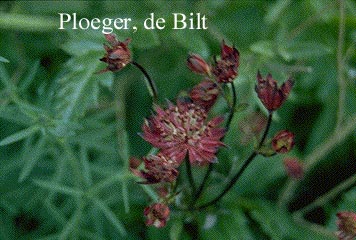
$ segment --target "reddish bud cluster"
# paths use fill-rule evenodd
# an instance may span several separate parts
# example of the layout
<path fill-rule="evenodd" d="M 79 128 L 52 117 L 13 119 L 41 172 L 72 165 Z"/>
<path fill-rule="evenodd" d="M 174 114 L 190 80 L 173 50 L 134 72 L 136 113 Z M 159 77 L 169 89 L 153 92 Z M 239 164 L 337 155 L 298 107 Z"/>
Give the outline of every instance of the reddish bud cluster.
<path fill-rule="evenodd" d="M 149 206 L 144 209 L 144 214 L 147 218 L 146 223 L 147 226 L 151 226 L 152 225 L 158 228 L 164 227 L 165 226 L 170 214 L 170 210 L 169 208 L 166 204 L 160 203 L 156 203 Z"/>
<path fill-rule="evenodd" d="M 174 161 L 168 158 L 161 153 L 143 158 L 146 170 L 139 170 L 136 168 L 130 168 L 135 175 L 145 179 L 144 184 L 152 184 L 164 182 L 171 182 L 175 181 L 178 174 L 178 169 L 177 171 L 178 164 Z"/>
<path fill-rule="evenodd" d="M 202 57 L 197 54 L 190 54 L 187 60 L 187 65 L 190 70 L 196 73 L 210 76 L 212 71 L 214 77 L 217 82 L 222 83 L 227 83 L 231 82 L 236 78 L 238 74 L 239 60 L 239 51 L 234 47 L 227 46 L 223 40 L 222 42 L 221 47 L 221 56 L 220 60 L 216 60 L 213 66 L 209 65 Z"/>
<path fill-rule="evenodd" d="M 215 64 L 213 68 L 213 73 L 216 78 L 217 82 L 223 83 L 227 83 L 231 82 L 236 78 L 238 74 L 239 60 L 239 52 L 235 47 L 231 47 L 227 45 L 226 45 L 224 41 L 222 41 L 221 48 L 221 58 L 219 61 L 215 61 Z"/>
<path fill-rule="evenodd" d="M 131 53 L 129 49 L 128 48 L 128 44 L 130 43 L 131 39 L 127 39 L 123 42 L 120 42 L 117 38 L 115 34 L 105 34 L 105 37 L 107 41 L 108 41 L 110 45 L 105 45 L 104 43 L 104 48 L 106 52 L 106 53 L 104 57 L 99 60 L 108 64 L 108 65 L 105 69 L 101 70 L 100 73 L 104 72 L 109 71 L 115 72 L 120 70 L 128 64 L 130 63 L 131 59 Z"/>
<path fill-rule="evenodd" d="M 338 227 L 338 231 L 336 233 L 337 237 L 338 235 L 339 240 L 351 240 L 356 238 L 356 213 L 349 211 L 343 211 L 345 212 L 341 212 L 337 213 L 337 219 L 336 223 Z"/>
<path fill-rule="evenodd" d="M 285 158 L 283 162 L 284 164 L 284 166 L 288 176 L 294 179 L 299 180 L 297 179 L 302 179 L 303 177 L 304 172 L 302 163 L 296 158 Z"/>
<path fill-rule="evenodd" d="M 293 148 L 294 144 L 294 134 L 291 132 L 286 130 L 282 130 L 275 135 L 272 140 L 272 147 L 276 153 L 286 153 L 290 151 Z"/>
<path fill-rule="evenodd" d="M 255 92 L 256 91 L 259 98 L 268 111 L 272 111 L 276 110 L 281 107 L 281 106 L 286 100 L 292 88 L 294 81 L 293 83 L 292 79 L 288 79 L 285 83 L 283 83 L 281 87 L 278 87 L 276 80 L 273 79 L 271 74 L 267 75 L 266 79 L 262 78 L 262 77 L 259 71 L 257 74 L 257 84 L 255 88 Z"/>
<path fill-rule="evenodd" d="M 196 73 L 206 75 L 210 75 L 211 69 L 210 70 L 210 65 L 207 63 L 205 61 L 200 55 L 196 54 L 190 54 L 187 59 L 187 65 L 190 70 Z"/>
<path fill-rule="evenodd" d="M 225 129 L 216 127 L 223 121 L 223 117 L 217 117 L 207 122 L 207 114 L 205 110 L 199 106 L 192 103 L 178 102 L 176 106 L 171 103 L 167 109 L 163 109 L 157 106 L 156 109 L 156 114 L 146 121 L 143 127 L 143 138 L 154 146 L 160 149 L 163 154 L 180 164 L 188 154 L 189 159 L 192 164 L 204 165 L 215 161 L 215 154 L 218 148 L 219 147 L 225 145 L 219 140 L 225 135 Z"/>

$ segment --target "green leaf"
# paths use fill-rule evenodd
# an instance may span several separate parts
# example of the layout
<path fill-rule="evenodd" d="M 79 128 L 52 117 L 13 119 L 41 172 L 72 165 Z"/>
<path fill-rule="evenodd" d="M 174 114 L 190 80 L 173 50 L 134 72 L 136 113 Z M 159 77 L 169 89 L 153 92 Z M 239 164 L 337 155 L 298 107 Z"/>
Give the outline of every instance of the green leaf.
<path fill-rule="evenodd" d="M 332 48 L 321 43 L 312 41 L 306 41 L 304 42 L 297 42 L 292 44 L 282 45 L 281 44 L 278 50 L 281 56 L 287 61 L 305 59 L 319 57 L 329 54 L 333 52 Z"/>
<path fill-rule="evenodd" d="M 46 142 L 45 137 L 41 137 L 35 145 L 36 146 L 29 146 L 24 150 L 24 154 L 23 158 L 25 163 L 20 173 L 18 182 L 22 182 L 28 177 L 38 161 L 41 155 L 44 151 L 45 150 L 44 146 Z"/>
<path fill-rule="evenodd" d="M 98 93 L 98 85 L 99 79 L 103 77 L 103 75 L 94 74 L 97 70 L 99 63 L 98 58 L 98 54 L 92 53 L 69 60 L 66 65 L 72 70 L 59 80 L 59 90 L 57 91 L 55 108 L 57 116 L 65 121 L 78 118 L 83 115 L 87 109 L 88 106 L 95 104 Z"/>
<path fill-rule="evenodd" d="M 331 231 L 321 232 L 317 231 L 310 225 L 300 225 L 293 220 L 289 213 L 283 211 L 276 206 L 270 203 L 265 200 L 257 200 L 253 201 L 256 205 L 255 209 L 251 211 L 251 215 L 254 220 L 259 223 L 264 232 L 272 239 L 280 240 L 289 239 L 307 240 L 311 239 L 311 235 L 313 240 L 329 240 L 336 239 Z"/>
<path fill-rule="evenodd" d="M 84 193 L 80 190 L 66 186 L 61 185 L 55 182 L 46 181 L 42 180 L 33 180 L 34 184 L 42 188 L 52 191 L 58 192 L 63 194 L 70 195 L 75 197 L 82 196 Z"/>
<path fill-rule="evenodd" d="M 23 91 L 27 89 L 33 81 L 37 73 L 40 66 L 40 62 L 38 59 L 33 65 L 29 71 L 27 75 L 24 79 L 24 80 L 20 82 L 19 87 L 20 90 Z"/>
<path fill-rule="evenodd" d="M 87 54 L 92 51 L 97 52 L 102 52 L 103 56 L 104 54 L 104 50 L 103 45 L 93 41 L 87 40 L 81 40 L 77 41 L 70 41 L 66 43 L 62 46 L 62 49 L 68 53 L 74 56 L 79 56 Z"/>
<path fill-rule="evenodd" d="M 9 62 L 10 61 L 5 58 L 1 56 L 0 57 L 0 62 L 9 63 Z"/>
<path fill-rule="evenodd" d="M 231 207 L 228 211 L 218 214 L 219 215 L 213 214 L 207 214 L 205 218 L 203 223 L 199 223 L 202 226 L 200 231 L 201 239 L 211 240 L 228 239 L 235 240 L 233 239 L 240 240 L 251 240 L 255 239 L 249 228 L 249 222 L 244 214 L 240 208 L 236 207 Z"/>
<path fill-rule="evenodd" d="M 273 57 L 277 54 L 275 54 L 274 43 L 271 41 L 267 41 L 263 40 L 255 43 L 250 46 L 251 51 L 252 51 L 255 53 L 263 55 L 269 57 Z"/>
<path fill-rule="evenodd" d="M 58 20 L 52 17 L 37 16 L 31 15 L 19 14 L 2 12 L 0 16 L 0 28 L 4 29 L 8 29 L 14 31 L 22 31 L 39 32 L 54 31 L 58 31 L 59 24 Z"/>
<path fill-rule="evenodd" d="M 40 130 L 40 127 L 38 126 L 33 126 L 26 129 L 20 131 L 11 135 L 0 141 L 0 146 L 2 146 L 10 144 L 21 140 L 26 138 Z"/>
<path fill-rule="evenodd" d="M 106 217 L 113 225 L 123 237 L 127 235 L 127 232 L 123 224 L 115 215 L 109 207 L 102 201 L 98 199 L 93 199 L 93 201 L 98 208 L 99 209 L 101 210 Z"/>
<path fill-rule="evenodd" d="M 277 22 L 280 18 L 281 16 L 286 10 L 289 6 L 291 4 L 291 0 L 278 0 L 271 4 L 270 6 L 266 12 L 268 13 L 265 16 L 265 21 L 269 24 L 271 24 Z"/>

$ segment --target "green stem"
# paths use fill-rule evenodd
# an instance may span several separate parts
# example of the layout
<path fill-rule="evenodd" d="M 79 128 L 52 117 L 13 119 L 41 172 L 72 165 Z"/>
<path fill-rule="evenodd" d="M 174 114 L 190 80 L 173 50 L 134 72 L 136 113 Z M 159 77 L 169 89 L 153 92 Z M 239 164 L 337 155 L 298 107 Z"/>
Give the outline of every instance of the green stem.
<path fill-rule="evenodd" d="M 196 193 L 196 188 L 195 181 L 194 181 L 191 169 L 191 165 L 188 157 L 186 157 L 186 161 L 185 162 L 188 179 L 192 190 L 192 195 L 194 196 Z"/>
<path fill-rule="evenodd" d="M 236 90 L 233 82 L 231 82 L 231 86 L 233 97 L 232 102 L 233 100 L 229 115 L 226 125 L 226 130 L 228 131 L 230 127 L 231 122 L 233 118 L 235 111 L 237 99 L 236 94 Z"/>
<path fill-rule="evenodd" d="M 118 73 L 114 73 L 114 98 L 116 110 L 117 137 L 118 148 L 118 152 L 120 157 L 123 162 L 124 171 L 127 172 L 129 171 L 129 146 L 127 133 L 126 128 L 126 109 L 125 104 L 126 94 L 128 86 L 128 81 L 124 78 L 120 78 Z M 128 212 L 129 210 L 129 201 L 127 191 L 127 181 L 123 180 L 122 183 L 122 192 L 124 201 L 125 211 Z"/>
<path fill-rule="evenodd" d="M 200 210 L 215 204 L 216 203 L 229 192 L 247 168 L 249 165 L 258 154 L 260 148 L 263 144 L 266 138 L 271 125 L 271 123 L 273 112 L 269 112 L 268 121 L 263 136 L 260 141 L 257 149 L 253 151 L 244 163 L 240 169 L 233 177 L 230 181 L 229 183 L 224 189 L 217 197 L 210 201 L 194 209 Z"/>
<path fill-rule="evenodd" d="M 192 201 L 194 205 L 201 195 L 202 191 L 203 191 L 207 181 L 214 167 L 214 163 L 210 163 L 207 170 L 202 182 L 198 188 L 194 196 L 193 195 L 193 199 Z M 236 89 L 233 82 L 231 82 L 231 86 L 233 97 L 232 102 L 232 106 L 231 106 L 229 115 L 225 128 L 226 128 L 226 132 L 228 132 L 232 120 L 234 115 L 236 106 L 237 98 Z M 225 136 L 224 136 L 221 141 L 223 141 L 223 140 Z"/>
<path fill-rule="evenodd" d="M 337 65 L 338 79 L 339 91 L 338 106 L 336 131 L 340 128 L 344 118 L 345 100 L 346 90 L 346 86 L 344 74 L 344 67 L 343 54 L 344 46 L 345 24 L 345 4 L 344 0 L 339 0 L 339 31 L 338 38 L 337 59 Z"/>
<path fill-rule="evenodd" d="M 305 159 L 304 174 L 307 175 L 310 170 L 319 163 L 319 161 L 331 151 L 339 144 L 344 141 L 346 137 L 350 135 L 356 127 L 356 114 L 351 117 L 345 121 L 345 123 L 339 130 L 334 132 L 327 140 L 319 145 L 320 146 L 315 147 L 313 152 L 308 155 Z M 295 190 L 298 186 L 299 182 L 291 180 L 288 180 L 283 191 L 281 193 L 278 203 L 280 207 L 285 207 L 288 202 L 293 196 Z"/>
<path fill-rule="evenodd" d="M 336 197 L 343 191 L 351 187 L 356 184 L 356 174 L 355 174 L 350 177 L 334 188 L 330 190 L 330 191 L 318 198 L 314 201 L 301 209 L 295 212 L 294 215 L 299 216 L 301 216 L 319 206 L 322 206 L 332 199 Z"/>
<path fill-rule="evenodd" d="M 146 78 L 148 83 L 149 91 L 153 98 L 153 102 L 155 102 L 156 103 L 158 99 L 158 93 L 157 88 L 154 81 L 152 80 L 146 70 L 141 65 L 134 61 L 130 62 L 136 67 L 143 73 Z"/>

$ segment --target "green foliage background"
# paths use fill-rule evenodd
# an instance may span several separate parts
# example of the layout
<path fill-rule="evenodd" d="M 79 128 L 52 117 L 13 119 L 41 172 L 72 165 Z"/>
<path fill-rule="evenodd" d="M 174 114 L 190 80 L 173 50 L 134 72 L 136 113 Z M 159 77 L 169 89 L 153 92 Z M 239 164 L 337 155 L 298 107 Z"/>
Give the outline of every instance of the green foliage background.
<path fill-rule="evenodd" d="M 334 239 L 336 211 L 345 210 L 356 211 L 356 151 L 356 87 L 356 3 L 351 0 L 330 1 L 326 0 L 220 1 L 133 2 L 129 1 L 73 2 L 0 2 L 0 180 L 0 239 L 293 239 Z M 135 179 L 128 170 L 128 156 L 145 156 L 151 147 L 138 136 L 144 118 L 151 114 L 151 100 L 140 72 L 131 65 L 119 73 L 119 88 L 114 87 L 112 73 L 94 74 L 106 65 L 98 61 L 104 54 L 102 44 L 106 41 L 100 31 L 59 30 L 59 12 L 77 13 L 78 17 L 130 17 L 139 29 L 135 34 L 130 31 L 115 31 L 121 41 L 130 36 L 133 40 L 130 46 L 135 60 L 145 67 L 157 84 L 160 103 L 165 104 L 166 99 L 172 100 L 182 91 L 198 83 L 202 79 L 185 68 L 187 54 L 193 52 L 211 60 L 213 55 L 218 55 L 222 39 L 238 48 L 241 54 L 240 73 L 236 81 L 238 108 L 226 141 L 229 147 L 219 152 L 219 160 L 203 201 L 218 193 L 224 184 L 231 168 L 237 170 L 253 147 L 242 145 L 239 123 L 244 116 L 262 107 L 254 91 L 255 78 L 258 68 L 264 75 L 270 72 L 280 83 L 292 75 L 296 81 L 291 97 L 275 115 L 270 135 L 285 127 L 296 134 L 296 146 L 290 154 L 270 158 L 258 157 L 252 164 L 230 193 L 217 206 L 198 213 L 185 213 L 173 209 L 168 226 L 160 230 L 144 227 L 143 209 L 157 197 L 150 187 L 136 184 Z M 184 13 L 199 12 L 207 16 L 208 30 L 171 30 L 174 11 Z M 299 182 L 287 179 L 282 161 L 285 156 L 297 156 L 305 163 L 305 178 Z M 167 25 L 164 30 L 144 30 L 141 25 L 151 12 L 166 19 Z M 220 100 L 214 108 L 215 115 L 227 113 L 226 103 Z M 199 178 L 204 171 L 193 169 Z"/>

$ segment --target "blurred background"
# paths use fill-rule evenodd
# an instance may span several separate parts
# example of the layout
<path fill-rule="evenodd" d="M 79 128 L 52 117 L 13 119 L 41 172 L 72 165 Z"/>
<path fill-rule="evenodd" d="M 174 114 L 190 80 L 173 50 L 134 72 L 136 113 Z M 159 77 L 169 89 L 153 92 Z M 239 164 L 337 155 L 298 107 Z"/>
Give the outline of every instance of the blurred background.
<path fill-rule="evenodd" d="M 356 211 L 356 132 L 356 53 L 356 2 L 351 0 L 330 1 L 326 0 L 276 1 L 178 1 L 172 2 L 88 1 L 0 1 L 0 239 L 256 239 L 336 239 L 336 213 L 340 211 Z M 237 92 L 237 109 L 225 141 L 228 147 L 219 152 L 217 163 L 202 202 L 219 193 L 228 176 L 237 171 L 253 148 L 253 141 L 247 141 L 242 129 L 247 117 L 257 113 L 267 116 L 254 91 L 257 70 L 264 75 L 271 73 L 280 84 L 290 77 L 295 78 L 295 85 L 287 102 L 275 114 L 269 136 L 283 129 L 288 129 L 296 134 L 296 143 L 292 152 L 267 158 L 258 156 L 230 193 L 216 206 L 197 213 L 179 211 L 173 207 L 170 220 L 165 228 L 157 229 L 144 226 L 143 209 L 158 197 L 150 186 L 136 184 L 137 179 L 128 171 L 128 156 L 145 156 L 152 148 L 138 134 L 144 121 L 151 113 L 152 99 L 147 91 L 143 75 L 134 66 L 128 66 L 117 74 L 123 84 L 120 89 L 113 89 L 113 73 L 94 74 L 107 66 L 98 60 L 106 53 L 101 45 L 106 41 L 100 30 L 59 30 L 59 13 L 75 13 L 78 18 L 130 18 L 139 29 L 135 34 L 130 30 L 113 31 L 121 41 L 132 38 L 130 45 L 134 60 L 144 66 L 157 85 L 162 106 L 202 80 L 201 76 L 191 73 L 186 66 L 186 59 L 189 53 L 197 53 L 212 63 L 214 55 L 219 55 L 222 40 L 240 50 L 239 76 L 234 82 Z M 207 30 L 172 30 L 173 13 L 190 14 L 199 12 L 207 17 Z M 282 161 L 289 157 L 298 158 L 304 165 L 304 178 L 297 180 L 288 177 Z M 166 28 L 162 30 L 143 30 L 143 21 L 152 13 L 167 20 Z M 212 110 L 212 115 L 226 115 L 228 111 L 226 102 L 220 98 Z M 199 180 L 205 170 L 193 168 Z M 116 97 L 121 100 L 119 115 Z"/>

